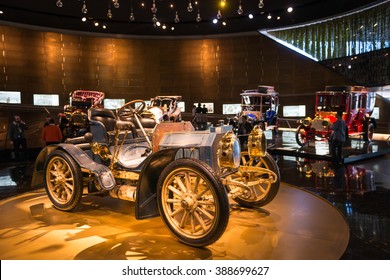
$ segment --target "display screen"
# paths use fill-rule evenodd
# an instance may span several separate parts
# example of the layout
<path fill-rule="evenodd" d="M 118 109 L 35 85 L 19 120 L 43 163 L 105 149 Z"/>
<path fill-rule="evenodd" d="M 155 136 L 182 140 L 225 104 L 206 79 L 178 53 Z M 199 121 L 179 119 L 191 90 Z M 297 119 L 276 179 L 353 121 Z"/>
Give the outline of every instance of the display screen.
<path fill-rule="evenodd" d="M 33 97 L 33 104 L 37 106 L 59 106 L 59 95 L 57 94 L 34 94 Z"/>
<path fill-rule="evenodd" d="M 204 104 L 205 106 L 206 107 L 208 111 L 206 112 L 210 113 L 214 113 L 214 103 L 201 103 L 200 102 L 202 109 Z M 198 104 L 198 103 L 194 103 L 194 104 L 197 108 Z"/>
<path fill-rule="evenodd" d="M 283 106 L 283 116 L 286 117 L 305 117 L 306 115 L 306 106 L 304 105 L 295 105 L 291 106 Z"/>
<path fill-rule="evenodd" d="M 21 92 L 13 91 L 0 91 L 0 103 L 18 104 L 21 104 Z"/>
<path fill-rule="evenodd" d="M 104 98 L 104 108 L 111 109 L 117 109 L 121 107 L 125 104 L 125 99 L 110 99 L 106 98 L 105 100 Z"/>
<path fill-rule="evenodd" d="M 222 113 L 225 114 L 237 114 L 241 112 L 241 104 L 223 104 L 222 107 Z"/>

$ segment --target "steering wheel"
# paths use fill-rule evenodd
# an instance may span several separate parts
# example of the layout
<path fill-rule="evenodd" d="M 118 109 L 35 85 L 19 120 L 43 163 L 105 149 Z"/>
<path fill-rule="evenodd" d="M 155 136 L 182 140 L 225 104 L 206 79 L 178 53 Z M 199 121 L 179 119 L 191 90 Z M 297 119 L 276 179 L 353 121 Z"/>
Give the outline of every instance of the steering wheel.
<path fill-rule="evenodd" d="M 141 100 L 134 100 L 125 104 L 117 110 L 117 115 L 119 118 L 120 119 L 125 121 L 128 120 L 135 115 L 137 115 L 141 114 L 144 110 L 146 106 L 146 105 L 145 101 Z M 141 103 L 137 106 L 136 107 L 136 103 Z"/>

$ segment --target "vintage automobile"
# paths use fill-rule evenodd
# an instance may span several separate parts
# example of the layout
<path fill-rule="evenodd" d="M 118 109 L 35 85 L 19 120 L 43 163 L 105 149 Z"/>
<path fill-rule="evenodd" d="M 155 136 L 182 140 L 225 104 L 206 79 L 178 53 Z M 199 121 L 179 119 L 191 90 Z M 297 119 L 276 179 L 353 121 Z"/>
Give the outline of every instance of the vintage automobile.
<path fill-rule="evenodd" d="M 135 202 L 135 217 L 140 220 L 160 215 L 168 229 L 179 241 L 192 246 L 206 246 L 218 240 L 224 232 L 229 220 L 231 202 L 235 202 L 243 207 L 261 207 L 271 202 L 278 192 L 280 181 L 279 170 L 272 156 L 267 153 L 265 135 L 259 127 L 254 128 L 249 138 L 248 151 L 241 152 L 239 143 L 230 126 L 213 127 L 207 131 L 196 131 L 190 122 L 163 122 L 156 124 L 152 132 L 145 131 L 144 124 L 151 124 L 144 118 L 140 118 L 147 105 L 141 100 L 134 100 L 124 105 L 115 112 L 105 108 L 90 108 L 87 113 L 91 131 L 80 137 L 70 138 L 64 143 L 45 147 L 36 158 L 31 186 L 44 186 L 53 206 L 59 210 L 68 211 L 74 210 L 80 203 L 83 195 L 107 195 L 116 198 Z"/>
<path fill-rule="evenodd" d="M 366 88 L 361 86 L 326 86 L 325 91 L 320 91 L 316 92 L 316 103 L 315 107 L 316 111 L 314 119 L 307 117 L 299 121 L 299 124 L 296 130 L 296 140 L 299 146 L 303 146 L 311 141 L 315 141 L 316 139 L 329 140 L 332 131 L 331 126 L 336 119 L 336 112 L 341 110 L 348 129 L 348 134 L 362 134 L 365 141 L 370 141 L 373 136 L 375 125 L 375 119 L 370 117 L 373 111 L 376 97 L 376 93 L 370 91 Z"/>
<path fill-rule="evenodd" d="M 278 115 L 279 99 L 279 93 L 275 92 L 274 87 L 270 86 L 260 85 L 257 89 L 249 90 L 244 90 L 241 94 L 241 111 L 240 116 L 247 115 L 255 124 L 259 124 L 263 130 L 271 129 L 275 132 L 277 132 L 279 125 Z"/>
<path fill-rule="evenodd" d="M 102 103 L 106 95 L 103 92 L 86 90 L 74 90 L 69 95 L 69 104 L 64 106 L 64 113 L 59 115 L 59 124 L 63 132 L 64 138 L 71 138 L 83 135 L 89 130 L 89 126 L 88 121 L 87 112 L 89 108 L 97 108 L 102 107 Z"/>
<path fill-rule="evenodd" d="M 150 104 L 147 111 L 143 112 L 143 116 L 148 117 L 153 117 L 157 123 L 164 121 L 172 121 L 177 122 L 181 121 L 181 110 L 178 104 L 182 98 L 181 96 L 157 96 L 150 99 Z M 148 112 L 151 115 L 147 116 Z"/>

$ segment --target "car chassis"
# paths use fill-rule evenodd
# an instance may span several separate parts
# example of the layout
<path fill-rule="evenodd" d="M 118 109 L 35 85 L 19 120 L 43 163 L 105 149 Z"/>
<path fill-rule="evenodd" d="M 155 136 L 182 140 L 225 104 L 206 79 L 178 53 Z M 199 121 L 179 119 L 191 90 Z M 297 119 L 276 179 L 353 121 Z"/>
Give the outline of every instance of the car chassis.
<path fill-rule="evenodd" d="M 147 105 L 141 100 L 134 100 L 124 105 L 115 112 L 104 108 L 90 108 L 87 113 L 91 131 L 80 137 L 70 138 L 64 143 L 47 146 L 40 153 L 35 162 L 32 182 L 32 186 L 44 186 L 51 202 L 55 208 L 64 211 L 74 210 L 80 203 L 83 196 L 88 195 L 108 196 L 135 202 L 135 218 L 144 219 L 160 215 L 170 232 L 180 241 L 191 246 L 207 246 L 218 240 L 225 230 L 229 220 L 231 199 L 243 207 L 261 207 L 272 201 L 278 192 L 280 181 L 279 170 L 274 160 L 266 151 L 266 139 L 264 133 L 257 125 L 249 137 L 248 151 L 241 152 L 239 142 L 229 126 L 214 127 L 207 131 L 195 131 L 190 122 L 170 122 L 157 124 L 152 131 L 144 129 L 140 116 Z"/>

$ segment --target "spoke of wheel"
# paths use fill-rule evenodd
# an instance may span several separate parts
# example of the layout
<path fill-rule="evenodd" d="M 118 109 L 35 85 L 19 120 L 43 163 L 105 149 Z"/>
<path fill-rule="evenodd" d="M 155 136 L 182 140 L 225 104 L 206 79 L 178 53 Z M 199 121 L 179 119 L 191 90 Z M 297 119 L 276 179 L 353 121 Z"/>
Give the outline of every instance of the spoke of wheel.
<path fill-rule="evenodd" d="M 194 215 L 191 215 L 190 221 L 191 223 L 191 233 L 195 233 L 196 229 L 196 227 Z"/>
<path fill-rule="evenodd" d="M 182 200 L 178 199 L 167 199 L 166 202 L 172 204 L 180 204 L 180 201 Z"/>
<path fill-rule="evenodd" d="M 173 218 L 177 215 L 183 212 L 185 210 L 182 208 L 180 208 L 178 209 L 173 212 L 172 212 L 170 216 Z"/>
<path fill-rule="evenodd" d="M 189 213 L 188 211 L 185 211 L 183 216 L 179 224 L 180 227 L 183 228 L 184 228 L 185 223 L 188 217 Z"/>
<path fill-rule="evenodd" d="M 203 220 L 196 211 L 195 213 L 194 211 L 194 216 L 204 231 L 208 230 L 207 229 L 207 227 Z"/>
<path fill-rule="evenodd" d="M 179 176 L 175 176 L 174 179 L 182 191 L 185 193 L 187 192 L 187 188 L 186 187 L 183 183 L 180 177 Z M 186 174 L 188 174 L 187 172 Z"/>
<path fill-rule="evenodd" d="M 190 192 L 192 190 L 191 185 L 191 180 L 189 172 L 186 172 L 185 175 L 185 184 L 186 192 Z"/>
<path fill-rule="evenodd" d="M 200 182 L 200 177 L 196 177 L 193 188 L 193 193 L 195 194 L 197 193 Z"/>
<path fill-rule="evenodd" d="M 199 201 L 198 199 L 198 205 L 207 206 L 213 206 L 216 204 L 212 201 Z"/>
<path fill-rule="evenodd" d="M 168 185 L 168 189 L 180 197 L 182 197 L 182 193 L 177 189 L 173 186 L 172 185 Z"/>
<path fill-rule="evenodd" d="M 208 185 L 205 190 L 204 190 L 198 194 L 196 196 L 197 200 L 201 197 L 207 192 L 208 192 L 210 188 Z"/>
<path fill-rule="evenodd" d="M 213 215 L 206 210 L 201 207 L 196 208 L 199 209 L 200 213 L 201 212 L 211 220 L 215 219 L 214 218 L 214 215 Z"/>

